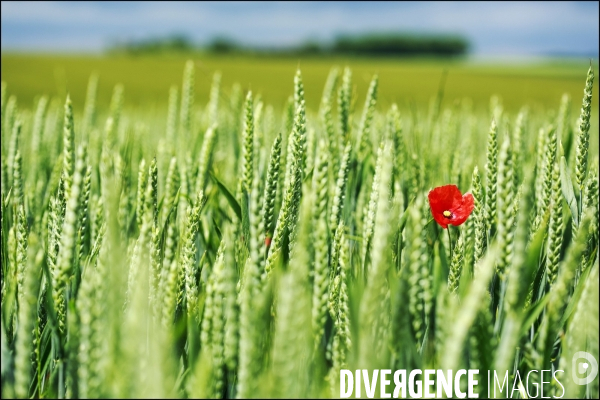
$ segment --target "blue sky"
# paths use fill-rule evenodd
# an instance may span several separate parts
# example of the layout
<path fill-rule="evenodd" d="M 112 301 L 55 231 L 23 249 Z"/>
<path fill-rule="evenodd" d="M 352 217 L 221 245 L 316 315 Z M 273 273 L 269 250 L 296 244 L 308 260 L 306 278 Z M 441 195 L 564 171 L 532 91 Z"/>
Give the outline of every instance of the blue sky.
<path fill-rule="evenodd" d="M 384 31 L 397 31 L 462 34 L 471 42 L 472 55 L 484 57 L 521 56 L 535 56 L 559 53 L 597 57 L 599 44 L 599 2 L 319 2 L 147 2 L 19 2 L 1 1 L 1 50 L 40 51 L 73 51 L 102 52 L 112 41 L 139 39 L 182 33 L 201 45 L 217 35 L 225 36 L 246 44 L 268 46 L 284 46 L 298 44 L 308 39 L 327 41 L 342 33 L 348 34 Z"/>

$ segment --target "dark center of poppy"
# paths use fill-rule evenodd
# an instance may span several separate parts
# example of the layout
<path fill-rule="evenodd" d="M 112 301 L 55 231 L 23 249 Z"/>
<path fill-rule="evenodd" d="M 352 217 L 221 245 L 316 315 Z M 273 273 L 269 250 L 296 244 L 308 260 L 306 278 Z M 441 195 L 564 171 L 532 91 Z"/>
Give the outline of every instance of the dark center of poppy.
<path fill-rule="evenodd" d="M 443 212 L 443 216 L 447 218 L 451 218 L 452 217 L 452 213 L 449 211 L 447 210 Z"/>

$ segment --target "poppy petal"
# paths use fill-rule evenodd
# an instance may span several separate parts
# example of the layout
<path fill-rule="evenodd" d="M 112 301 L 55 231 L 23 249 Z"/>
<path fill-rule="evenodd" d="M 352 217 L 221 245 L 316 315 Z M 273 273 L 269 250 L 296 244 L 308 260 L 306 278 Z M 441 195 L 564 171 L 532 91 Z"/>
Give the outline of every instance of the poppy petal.
<path fill-rule="evenodd" d="M 456 185 L 446 185 L 435 188 L 429 192 L 428 197 L 433 218 L 434 218 L 437 223 L 445 229 L 447 228 L 448 223 L 452 223 L 454 216 L 448 217 L 443 215 L 444 211 L 452 211 L 453 208 L 459 207 L 462 202 L 462 196 L 459 189 Z"/>
<path fill-rule="evenodd" d="M 449 219 L 445 217 L 440 213 L 434 213 L 432 210 L 432 215 L 435 221 L 444 229 L 446 229 L 449 221 Z"/>
<path fill-rule="evenodd" d="M 474 199 L 472 193 L 466 193 L 462 198 L 460 206 L 452 210 L 454 219 L 452 219 L 451 224 L 455 226 L 458 226 L 462 224 L 467 220 L 474 208 Z"/>
<path fill-rule="evenodd" d="M 462 196 L 459 189 L 456 185 L 447 185 L 443 186 L 437 187 L 430 191 L 428 196 L 431 208 L 433 212 L 438 213 L 443 213 L 443 211 L 450 210 L 453 208 L 453 204 L 457 206 L 461 204 L 462 200 Z"/>
<path fill-rule="evenodd" d="M 468 218 L 474 207 L 474 199 L 472 194 L 468 193 L 463 196 L 456 185 L 444 185 L 433 189 L 429 192 L 428 196 L 431 212 L 434 219 L 442 228 L 446 229 L 449 224 L 456 226 L 463 224 Z M 444 213 L 448 214 L 449 211 L 451 216 L 445 216 Z"/>

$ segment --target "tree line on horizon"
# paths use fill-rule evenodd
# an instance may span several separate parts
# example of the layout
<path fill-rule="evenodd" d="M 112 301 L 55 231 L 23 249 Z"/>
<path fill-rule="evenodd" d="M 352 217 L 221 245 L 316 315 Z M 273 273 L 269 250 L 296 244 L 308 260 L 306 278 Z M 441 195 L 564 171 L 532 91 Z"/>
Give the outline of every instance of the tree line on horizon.
<path fill-rule="evenodd" d="M 288 56 L 307 55 L 343 55 L 393 57 L 429 56 L 440 57 L 453 57 L 467 55 L 470 45 L 466 38 L 456 35 L 425 35 L 398 33 L 373 33 L 358 35 L 341 35 L 337 37 L 330 43 L 308 40 L 297 46 L 278 47 L 256 46 L 246 45 L 225 36 L 216 37 L 206 44 L 198 45 L 185 35 L 175 35 L 164 37 L 118 42 L 111 44 L 108 49 L 108 53 L 123 53 L 133 55 L 169 53 L 189 53 L 200 51 L 217 54 L 276 55 Z"/>

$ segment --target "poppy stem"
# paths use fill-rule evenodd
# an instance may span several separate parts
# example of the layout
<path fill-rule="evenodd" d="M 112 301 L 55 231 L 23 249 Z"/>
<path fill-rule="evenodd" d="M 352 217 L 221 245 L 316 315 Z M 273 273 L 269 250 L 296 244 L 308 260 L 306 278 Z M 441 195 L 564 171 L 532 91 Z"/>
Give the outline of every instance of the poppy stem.
<path fill-rule="evenodd" d="M 449 247 L 450 261 L 451 263 L 452 257 L 452 252 L 453 252 L 452 248 L 451 235 L 450 231 L 450 227 L 449 225 L 447 231 L 448 235 Z"/>

